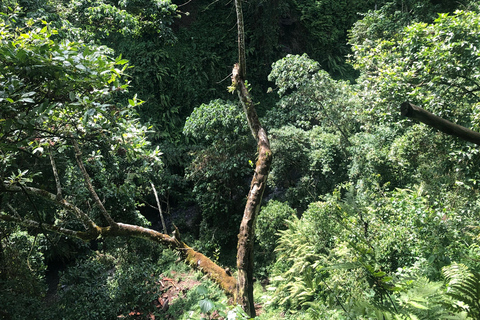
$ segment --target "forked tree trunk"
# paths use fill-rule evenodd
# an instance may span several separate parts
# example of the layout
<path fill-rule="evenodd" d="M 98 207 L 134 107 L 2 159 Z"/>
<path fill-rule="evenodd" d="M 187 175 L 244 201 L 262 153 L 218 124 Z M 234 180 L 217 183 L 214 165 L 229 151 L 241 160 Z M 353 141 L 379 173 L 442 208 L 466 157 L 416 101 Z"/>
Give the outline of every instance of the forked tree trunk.
<path fill-rule="evenodd" d="M 250 317 L 255 317 L 255 309 L 253 295 L 253 275 L 254 261 L 253 257 L 254 231 L 256 218 L 260 209 L 262 199 L 271 165 L 272 155 L 269 142 L 266 131 L 261 125 L 256 112 L 255 107 L 245 83 L 246 68 L 245 59 L 245 51 L 243 18 L 241 0 L 235 0 L 238 30 L 238 45 L 239 61 L 234 67 L 232 74 L 232 84 L 236 89 L 250 128 L 253 136 L 257 140 L 258 154 L 255 170 L 247 200 L 238 236 L 237 255 L 237 261 L 238 275 L 236 289 L 236 301 Z"/>

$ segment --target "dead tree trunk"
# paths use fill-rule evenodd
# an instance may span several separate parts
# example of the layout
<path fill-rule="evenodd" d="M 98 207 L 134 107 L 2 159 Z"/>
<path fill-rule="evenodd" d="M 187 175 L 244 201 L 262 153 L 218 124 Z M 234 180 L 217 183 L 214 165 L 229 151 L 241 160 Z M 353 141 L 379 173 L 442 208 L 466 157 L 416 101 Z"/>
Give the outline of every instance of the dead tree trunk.
<path fill-rule="evenodd" d="M 435 115 L 423 109 L 408 102 L 404 102 L 401 106 L 401 115 L 409 118 L 417 120 L 427 125 L 437 129 L 449 135 L 455 136 L 467 141 L 480 145 L 480 133 L 471 130 L 465 127 L 456 124 Z"/>
<path fill-rule="evenodd" d="M 257 140 L 258 154 L 255 170 L 247 200 L 238 236 L 237 255 L 237 261 L 238 275 L 236 289 L 236 301 L 250 317 L 255 317 L 255 310 L 253 296 L 253 269 L 254 265 L 253 256 L 254 232 L 256 218 L 259 212 L 272 160 L 272 154 L 266 131 L 261 125 L 256 112 L 255 107 L 245 83 L 246 66 L 245 61 L 245 50 L 243 20 L 241 0 L 235 0 L 238 30 L 238 43 L 239 61 L 234 67 L 232 73 L 232 86 L 236 88 L 241 103 L 253 136 Z"/>

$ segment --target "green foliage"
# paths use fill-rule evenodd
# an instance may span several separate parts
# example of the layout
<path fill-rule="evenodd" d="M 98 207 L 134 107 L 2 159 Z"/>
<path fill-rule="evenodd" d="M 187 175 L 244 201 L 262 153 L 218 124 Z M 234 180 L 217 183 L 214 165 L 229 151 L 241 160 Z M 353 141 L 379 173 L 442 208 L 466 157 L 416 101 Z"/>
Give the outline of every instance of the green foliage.
<path fill-rule="evenodd" d="M 455 300 L 452 306 L 452 309 L 458 312 L 462 311 L 467 313 L 470 318 L 475 319 L 480 317 L 480 273 L 468 269 L 465 265 L 455 263 L 451 265 L 443 268 L 443 273 L 448 283 L 447 295 L 451 297 Z"/>
<path fill-rule="evenodd" d="M 79 260 L 74 266 L 70 266 L 61 276 L 55 303 L 48 308 L 46 319 L 59 318 L 63 317 L 68 318 L 90 319 L 94 318 L 113 319 L 127 315 L 134 311 L 159 317 L 174 317 L 178 319 L 189 319 L 191 315 L 190 310 L 195 309 L 198 303 L 204 296 L 195 289 L 186 286 L 170 304 L 168 310 L 164 311 L 155 308 L 152 302 L 165 292 L 160 292 L 159 288 L 170 289 L 161 283 L 165 277 L 170 278 L 182 277 L 185 283 L 196 282 L 201 279 L 201 274 L 190 274 L 186 266 L 176 264 L 177 255 L 168 249 L 160 253 L 159 247 L 149 244 L 146 240 L 128 239 L 126 248 L 123 240 L 108 239 L 108 249 L 103 253 L 95 253 L 91 258 L 84 260 Z M 215 305 L 218 310 L 224 310 L 226 298 L 217 287 L 210 282 L 204 281 L 203 287 L 208 288 L 208 296 Z"/>
<path fill-rule="evenodd" d="M 25 173 L 23 183 L 31 183 L 41 188 L 52 182 L 51 171 L 41 168 L 47 164 L 49 154 L 59 163 L 65 192 L 81 198 L 86 196 L 87 191 L 77 193 L 82 183 L 79 173 L 71 167 L 74 163 L 70 138 L 82 139 L 81 147 L 87 158 L 87 169 L 92 173 L 101 195 L 121 206 L 121 200 L 131 199 L 129 205 L 122 207 L 135 215 L 135 199 L 130 196 L 141 191 L 136 187 L 152 174 L 156 174 L 161 164 L 159 151 L 150 147 L 146 139 L 147 128 L 139 123 L 134 108 L 141 103 L 134 96 L 126 106 L 110 103 L 117 91 L 127 90 L 127 84 L 121 79 L 128 65 L 121 57 L 114 59 L 109 56 L 109 48 L 65 40 L 57 41 L 51 37 L 56 33 L 47 22 L 39 22 L 40 28 L 31 20 L 25 29 L 12 29 L 7 20 L 3 20 L 0 33 L 2 40 L 0 48 L 2 64 L 0 80 L 5 91 L 0 91 L 0 145 L 3 150 L 1 176 L 6 177 L 19 170 Z M 113 203 L 106 206 L 110 209 L 116 207 Z"/>
<path fill-rule="evenodd" d="M 316 317 L 348 318 L 421 319 L 466 318 L 465 310 L 457 309 L 454 315 L 446 306 L 452 304 L 439 282 L 442 268 L 459 259 L 477 264 L 463 257 L 476 251 L 475 234 L 458 232 L 477 228 L 479 218 L 471 210 L 477 204 L 476 170 L 470 163 L 478 163 L 477 154 L 471 147 L 443 135 L 433 134 L 429 128 L 400 121 L 391 107 L 414 97 L 431 103 L 442 114 L 453 115 L 455 120 L 472 123 L 475 91 L 473 86 L 466 88 L 471 92 L 459 97 L 453 87 L 468 87 L 454 72 L 437 75 L 441 80 L 429 74 L 453 65 L 442 57 L 465 63 L 471 76 L 475 73 L 472 62 L 476 54 L 470 51 L 468 43 L 460 46 L 458 58 L 451 56 L 455 51 L 440 51 L 450 41 L 440 37 L 423 42 L 428 36 L 448 31 L 456 38 L 454 25 L 475 35 L 475 27 L 473 13 L 459 13 L 452 18 L 442 14 L 429 33 L 418 25 L 414 25 L 391 41 L 396 45 L 371 47 L 370 56 L 364 60 L 361 89 L 366 91 L 357 93 L 353 87 L 322 78 L 317 65 L 306 57 L 287 57 L 275 64 L 271 76 L 276 82 L 281 99 L 274 115 L 269 115 L 275 129 L 270 130 L 276 157 L 271 176 L 276 187 L 288 181 L 301 181 L 313 173 L 337 173 L 333 178 L 311 182 L 312 192 L 302 192 L 298 184 L 291 190 L 297 192 L 291 199 L 299 199 L 311 204 L 319 195 L 329 193 L 328 189 L 315 190 L 319 185 L 324 187 L 332 180 L 331 190 L 339 183 L 338 172 L 345 172 L 352 185 L 329 196 L 323 196 L 324 201 L 310 206 L 300 219 L 293 219 L 278 240 L 278 257 L 272 272 L 274 296 L 271 303 L 291 311 L 300 309 Z M 424 68 L 434 61 L 438 62 L 436 70 L 418 69 L 411 78 L 403 77 L 416 63 Z M 319 115 L 331 117 L 335 121 L 319 121 L 323 129 L 317 128 L 311 119 L 319 119 Z M 412 30 L 423 36 L 406 40 L 403 36 Z M 416 57 L 412 65 L 397 68 L 403 61 Z M 402 55 L 406 48 L 412 49 L 408 55 Z M 361 98 L 367 107 L 359 108 Z M 312 137 L 317 137 L 319 144 L 312 143 Z M 436 83 L 446 82 L 445 89 Z M 312 99 L 316 94 L 323 99 Z M 320 108 L 326 99 L 329 103 Z M 294 207 L 301 207 L 296 201 Z"/>
<path fill-rule="evenodd" d="M 305 51 L 309 53 L 314 59 L 319 61 L 328 72 L 336 77 L 354 79 L 354 73 L 350 66 L 346 64 L 345 57 L 349 52 L 349 48 L 346 42 L 347 32 L 358 19 L 358 12 L 365 12 L 369 8 L 373 8 L 378 2 L 369 0 L 350 2 L 352 1 L 313 1 L 315 0 L 301 1 L 295 0 L 291 3 L 299 13 L 299 17 L 304 31 Z"/>
<path fill-rule="evenodd" d="M 287 204 L 276 200 L 270 200 L 266 205 L 262 207 L 260 212 L 256 220 L 255 234 L 258 245 L 255 251 L 256 273 L 260 274 L 274 262 L 275 258 L 275 254 L 274 250 L 277 244 L 277 240 L 279 236 L 278 232 L 287 228 L 287 221 L 293 219 L 297 212 Z"/>
<path fill-rule="evenodd" d="M 304 129 L 311 129 L 315 124 L 341 133 L 344 139 L 348 139 L 349 133 L 355 130 L 355 121 L 354 115 L 358 102 L 355 98 L 354 92 L 347 82 L 334 80 L 324 71 L 320 69 L 319 64 L 305 54 L 301 56 L 288 55 L 272 65 L 272 71 L 269 76 L 269 81 L 274 81 L 278 88 L 278 93 L 281 99 L 276 107 L 267 116 L 268 122 L 277 128 L 287 124 L 291 124 Z"/>
<path fill-rule="evenodd" d="M 288 222 L 288 229 L 281 231 L 277 246 L 278 258 L 272 273 L 273 287 L 275 294 L 271 303 L 280 305 L 289 310 L 294 310 L 300 307 L 320 315 L 327 315 L 322 303 L 346 316 L 372 316 L 381 314 L 387 318 L 414 318 L 427 319 L 448 317 L 449 313 L 445 308 L 449 303 L 440 284 L 431 282 L 440 280 L 440 270 L 453 260 L 460 259 L 467 248 L 460 249 L 456 244 L 463 241 L 473 244 L 474 238 L 460 234 L 456 231 L 465 227 L 461 218 L 453 212 L 445 212 L 444 205 L 422 196 L 422 191 L 397 190 L 389 193 L 379 190 L 356 194 L 351 190 L 344 192 L 344 200 L 339 200 L 340 193 L 335 193 L 323 202 L 313 203 L 300 219 L 294 218 Z M 432 202 L 439 206 L 432 206 Z M 462 318 L 460 311 L 458 318 Z"/>
<path fill-rule="evenodd" d="M 310 202 L 317 200 L 320 195 L 332 191 L 335 186 L 346 179 L 347 161 L 348 154 L 343 147 L 341 135 L 327 132 L 320 126 L 316 126 L 307 131 L 290 126 L 285 126 L 279 129 L 270 130 L 272 149 L 275 155 L 269 181 L 269 185 L 273 187 L 272 197 L 287 201 L 292 207 L 304 210 Z"/>
<path fill-rule="evenodd" d="M 280 236 L 276 250 L 278 253 L 277 263 L 272 275 L 272 280 L 276 282 L 275 295 L 275 299 L 281 305 L 286 305 L 293 309 L 298 305 L 301 306 L 314 299 L 321 285 L 322 277 L 316 270 L 322 263 L 326 257 L 322 257 L 322 253 L 327 253 L 331 246 L 336 227 L 333 220 L 328 217 L 327 213 L 332 203 L 318 203 L 310 205 L 309 209 L 303 214 L 302 219 L 298 219 L 295 215 L 288 223 L 288 229 L 279 232 Z"/>
<path fill-rule="evenodd" d="M 260 300 L 271 302 L 263 318 L 306 319 L 455 319 L 478 318 L 478 210 L 480 203 L 478 189 L 478 149 L 399 118 L 397 106 L 407 100 L 475 130 L 479 128 L 477 69 L 480 26 L 478 13 L 465 11 L 452 12 L 458 4 L 445 1 L 332 1 L 256 0 L 245 3 L 249 84 L 268 125 L 274 157 L 267 199 L 271 199 L 258 216 L 256 234 L 264 260 L 257 264 L 257 274 L 271 273 L 272 288 Z M 196 204 L 202 215 L 192 224 L 201 231 L 195 247 L 219 261 L 234 245 L 252 170 L 255 146 L 239 108 L 228 100 L 227 83 L 236 52 L 231 7 L 220 2 L 188 3 L 178 8 L 169 1 L 143 0 L 113 2 L 100 0 L 54 1 L 7 0 L 1 3 L 0 47 L 0 175 L 5 184 L 37 187 L 55 193 L 50 156 L 55 160 L 64 196 L 87 212 L 98 224 L 106 223 L 90 198 L 75 164 L 71 138 L 78 138 L 88 172 L 105 206 L 115 219 L 148 226 L 148 221 L 138 213 L 138 203 L 144 199 L 153 180 L 161 193 L 173 198 L 173 206 Z M 104 253 L 78 260 L 62 274 L 57 301 L 38 318 L 113 318 L 137 309 L 151 310 L 156 275 L 171 268 L 176 257 L 142 241 L 99 240 Z M 9 224 L 0 225 L 1 301 L 18 318 L 34 317 L 21 305 L 39 306 L 45 290 L 42 280 L 44 259 L 59 257 L 70 259 L 89 252 L 87 245 L 38 234 L 41 230 L 20 231 Z M 246 318 L 239 310 L 226 308 L 227 300 L 210 283 L 188 292 L 172 306 L 168 316 L 179 318 Z M 0 214 L 9 213 L 76 230 L 84 228 L 66 212 L 34 197 L 1 193 Z M 361 74 L 358 86 L 332 79 L 320 66 L 335 76 L 353 79 L 354 72 L 343 62 L 348 50 L 346 31 L 362 12 L 376 5 L 378 10 L 367 12 L 351 33 L 355 66 Z M 266 95 L 268 66 L 289 52 L 302 54 L 305 50 L 311 55 L 289 55 L 273 64 L 269 79 L 280 96 Z M 168 176 L 164 176 L 159 151 L 148 144 L 147 134 L 161 144 L 166 156 Z M 267 261 L 275 246 L 277 258 L 270 266 Z M 122 57 L 112 58 L 112 50 L 94 43 L 106 44 Z M 440 283 L 442 267 L 449 286 Z"/>
<path fill-rule="evenodd" d="M 207 104 L 203 104 L 195 109 L 185 123 L 184 134 L 195 139 L 199 142 L 204 141 L 208 143 L 220 141 L 224 142 L 228 144 L 232 144 L 239 139 L 244 140 L 241 136 L 245 136 L 247 132 L 245 117 L 241 110 L 236 104 L 229 101 L 218 100 L 214 100 Z"/>
<path fill-rule="evenodd" d="M 17 227 L 10 226 L 5 223 L 0 223 L 0 288 L 0 310 L 6 313 L 0 313 L 0 317 L 6 317 L 10 315 L 12 319 L 16 319 L 35 318 L 42 305 L 42 299 L 45 297 L 46 287 L 43 282 L 45 267 L 42 253 L 39 249 L 39 241 L 42 235 L 29 235 L 26 231 L 22 231 Z M 28 304 L 29 308 L 25 308 Z"/>
<path fill-rule="evenodd" d="M 454 2 L 446 0 L 433 1 L 413 0 L 394 0 L 392 1 L 382 1 L 383 5 L 375 6 L 375 10 L 370 10 L 362 13 L 363 18 L 356 22 L 350 32 L 350 43 L 354 45 L 368 45 L 376 40 L 392 38 L 405 27 L 411 24 L 421 22 L 430 23 L 438 17 L 438 13 L 452 13 L 458 8 L 463 8 L 467 5 L 468 1 L 460 1 Z"/>
<path fill-rule="evenodd" d="M 479 15 L 474 12 L 457 11 L 454 15 L 440 14 L 433 24 L 420 23 L 412 24 L 392 38 L 382 39 L 362 45 L 354 46 L 355 66 L 363 71 L 361 79 L 363 86 L 376 95 L 366 111 L 370 113 L 377 112 L 390 119 L 398 118 L 398 105 L 406 100 L 423 107 L 436 114 L 463 125 L 476 127 L 475 117 L 475 109 L 478 102 L 478 87 L 475 80 L 478 76 L 478 68 L 474 67 L 478 54 Z"/>
<path fill-rule="evenodd" d="M 292 219 L 292 217 L 296 214 L 294 210 L 286 204 L 275 200 L 270 200 L 265 207 L 263 206 L 257 218 L 255 232 L 257 240 L 260 246 L 267 254 L 275 249 L 276 245 L 276 241 L 278 237 L 277 232 L 286 229 L 286 220 Z"/>
<path fill-rule="evenodd" d="M 52 316 L 56 318 L 59 317 L 83 319 L 101 318 L 106 319 L 113 319 L 118 313 L 119 305 L 112 298 L 108 286 L 109 270 L 112 266 L 106 265 L 97 260 L 80 261 L 76 266 L 70 268 L 62 276 L 59 284 L 58 301 L 55 305 L 55 309 Z"/>
<path fill-rule="evenodd" d="M 105 223 L 97 207 L 91 205 L 91 200 L 75 161 L 72 140 L 76 140 L 82 152 L 85 165 L 94 186 L 108 211 L 112 212 L 113 219 L 146 225 L 146 221 L 137 211 L 137 201 L 148 190 L 144 187 L 148 181 L 161 172 L 160 150 L 151 147 L 146 139 L 147 127 L 139 122 L 135 109 L 141 102 L 134 96 L 121 104 L 114 102 L 119 92 L 127 90 L 128 84 L 124 79 L 124 72 L 129 68 L 126 59 L 110 57 L 112 51 L 106 47 L 61 39 L 48 22 L 37 20 L 19 20 L 20 27 L 10 24 L 16 18 L 14 13 L 0 16 L 0 65 L 0 131 L 1 163 L 0 175 L 3 184 L 35 187 L 50 192 L 62 191 L 62 196 L 78 206 L 100 225 Z M 1 215 L 6 213 L 75 230 L 81 230 L 85 227 L 69 213 L 31 195 L 1 193 Z M 85 283 L 70 291 L 65 291 L 60 304 L 64 307 L 73 303 L 74 307 L 70 309 L 70 318 L 113 318 L 118 310 L 110 306 L 111 295 L 98 283 Z M 84 251 L 86 246 L 67 242 L 60 237 L 50 236 L 40 242 L 45 257 L 52 259 L 61 258 L 72 259 L 80 250 Z M 73 278 L 65 278 L 67 287 L 77 278 L 92 281 L 98 276 L 105 286 L 108 276 L 104 267 L 94 262 L 84 262 L 76 269 L 71 270 Z M 19 304 L 30 296 L 26 286 L 19 286 L 24 292 L 19 293 Z M 59 176 L 58 181 L 52 176 L 52 165 L 56 168 Z M 33 235 L 44 231 L 42 227 L 37 230 L 29 230 Z M 7 293 L 13 288 L 10 282 L 5 288 Z M 37 286 L 37 281 L 32 281 L 32 286 Z M 40 298 L 44 293 L 36 293 Z M 98 300 L 104 300 L 103 306 Z M 83 308 L 78 301 L 83 301 Z"/>
<path fill-rule="evenodd" d="M 59 34 L 63 38 L 81 39 L 85 41 L 92 41 L 106 45 L 115 50 L 119 54 L 130 60 L 136 68 L 130 72 L 132 88 L 145 103 L 138 111 L 144 121 L 152 123 L 155 129 L 160 129 L 164 132 L 154 133 L 155 138 L 173 140 L 181 127 L 177 113 L 178 107 L 172 106 L 170 99 L 171 95 L 166 93 L 166 78 L 170 71 L 165 60 L 170 57 L 166 49 L 175 44 L 176 38 L 172 31 L 171 26 L 176 15 L 176 6 L 169 1 L 146 0 L 113 2 L 100 0 L 82 0 L 80 1 L 67 1 L 60 6 L 58 13 L 61 19 L 57 24 L 61 26 Z M 118 94 L 115 101 L 125 102 L 128 97 L 124 94 Z"/>
<path fill-rule="evenodd" d="M 222 246 L 230 244 L 234 241 L 243 210 L 244 196 L 248 193 L 249 179 L 252 173 L 249 163 L 253 157 L 254 141 L 249 133 L 245 119 L 240 108 L 230 102 L 219 100 L 214 100 L 195 109 L 191 116 L 187 119 L 184 130 L 186 136 L 197 142 L 192 154 L 194 158 L 186 172 L 186 178 L 194 183 L 193 192 L 196 202 L 202 213 L 200 228 L 203 249 L 211 252 Z"/>
<path fill-rule="evenodd" d="M 85 30 L 92 38 L 97 39 L 112 40 L 121 36 L 130 36 L 137 37 L 145 34 L 166 36 L 172 31 L 169 27 L 176 9 L 176 5 L 171 4 L 170 0 L 136 0 L 132 1 L 124 0 L 115 3 L 111 1 L 97 0 L 79 0 L 74 1 L 65 1 L 62 14 L 66 18 L 76 26 Z"/>
<path fill-rule="evenodd" d="M 272 149 L 275 155 L 269 183 L 277 189 L 292 206 L 304 210 L 310 202 L 317 200 L 319 195 L 332 191 L 336 184 L 341 183 L 346 177 L 346 167 L 349 155 L 346 148 L 351 144 L 349 136 L 357 130 L 357 121 L 354 116 L 358 107 L 355 94 L 351 87 L 348 83 L 334 80 L 324 71 L 319 69 L 319 64 L 311 59 L 306 55 L 298 56 L 289 55 L 274 64 L 269 79 L 276 83 L 280 100 L 276 107 L 267 113 L 266 118 L 268 124 L 273 127 L 270 131 Z"/>
<path fill-rule="evenodd" d="M 215 319 L 220 316 L 227 319 L 232 319 L 245 320 L 249 319 L 248 317 L 239 306 L 233 308 L 229 308 L 226 303 L 225 297 L 220 297 L 214 292 L 208 288 L 203 285 L 199 285 L 199 286 L 195 288 L 194 293 L 202 298 L 198 303 L 197 307 L 199 307 L 200 315 L 196 314 L 194 310 L 191 311 L 188 319 Z"/>

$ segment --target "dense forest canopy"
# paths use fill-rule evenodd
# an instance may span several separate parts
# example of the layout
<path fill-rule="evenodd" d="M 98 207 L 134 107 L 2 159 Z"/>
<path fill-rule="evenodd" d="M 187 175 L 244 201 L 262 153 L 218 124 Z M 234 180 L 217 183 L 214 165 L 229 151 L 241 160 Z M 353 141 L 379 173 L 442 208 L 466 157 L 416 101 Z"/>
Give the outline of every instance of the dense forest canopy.
<path fill-rule="evenodd" d="M 0 9 L 0 319 L 247 319 L 255 317 L 269 319 L 480 319 L 480 155 L 477 145 L 402 115 L 400 105 L 412 105 L 463 128 L 480 132 L 480 7 L 476 1 L 410 0 L 373 1 L 293 0 L 212 1 L 128 0 L 3 0 Z"/>

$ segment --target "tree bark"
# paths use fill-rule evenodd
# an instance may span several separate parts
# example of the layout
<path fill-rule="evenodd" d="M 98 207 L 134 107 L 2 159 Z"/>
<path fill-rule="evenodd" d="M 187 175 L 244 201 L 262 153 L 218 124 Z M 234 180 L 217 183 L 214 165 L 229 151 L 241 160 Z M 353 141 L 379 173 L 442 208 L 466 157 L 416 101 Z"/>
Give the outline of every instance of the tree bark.
<path fill-rule="evenodd" d="M 237 268 L 238 268 L 236 301 L 250 317 L 255 317 L 255 310 L 253 296 L 253 275 L 254 263 L 253 250 L 255 221 L 260 209 L 261 203 L 272 161 L 272 154 L 266 131 L 261 125 L 248 91 L 245 86 L 244 81 L 235 70 L 239 66 L 236 64 L 233 74 L 237 76 L 233 81 L 236 85 L 238 95 L 246 115 L 248 123 L 253 135 L 257 141 L 258 155 L 255 170 L 247 200 L 238 236 L 237 253 Z"/>
<path fill-rule="evenodd" d="M 401 115 L 409 118 L 417 120 L 427 125 L 437 129 L 449 135 L 455 136 L 464 140 L 480 145 L 480 133 L 474 131 L 462 126 L 456 124 L 435 115 L 423 109 L 408 102 L 404 102 L 401 106 Z"/>
<path fill-rule="evenodd" d="M 254 249 L 254 231 L 256 218 L 259 212 L 267 180 L 271 165 L 272 155 L 268 138 L 267 133 L 260 123 L 255 107 L 245 83 L 246 68 L 243 18 L 242 11 L 241 0 L 235 0 L 235 4 L 237 16 L 238 36 L 238 47 L 239 61 L 234 67 L 232 73 L 232 86 L 236 88 L 240 102 L 243 108 L 250 128 L 253 136 L 257 140 L 258 155 L 255 170 L 247 200 L 238 236 L 237 253 L 237 266 L 238 270 L 237 283 L 236 301 L 251 318 L 256 316 L 253 293 Z"/>

